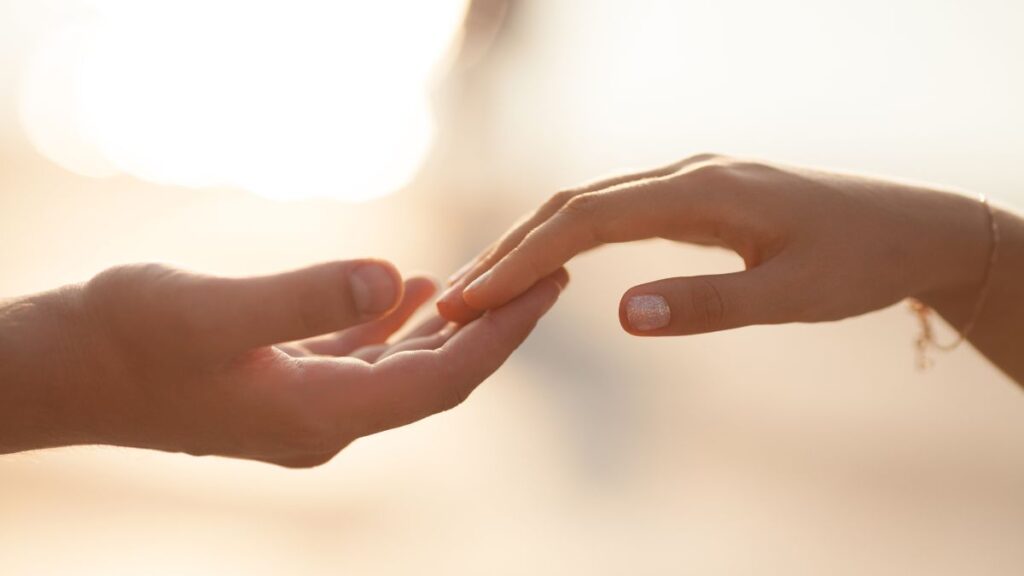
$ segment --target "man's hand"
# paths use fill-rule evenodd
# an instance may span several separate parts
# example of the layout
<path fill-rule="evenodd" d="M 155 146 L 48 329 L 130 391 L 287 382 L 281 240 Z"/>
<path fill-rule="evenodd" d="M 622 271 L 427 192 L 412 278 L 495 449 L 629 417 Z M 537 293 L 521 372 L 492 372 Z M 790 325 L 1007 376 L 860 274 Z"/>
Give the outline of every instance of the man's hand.
<path fill-rule="evenodd" d="M 255 459 L 293 467 L 315 466 L 327 461 L 356 438 L 409 423 L 458 405 L 513 352 L 555 300 L 568 278 L 564 270 L 557 271 L 521 297 L 460 328 L 434 315 L 391 344 L 388 340 L 434 292 L 433 282 L 422 277 L 403 281 L 390 263 L 361 260 L 323 264 L 272 276 L 235 279 L 204 276 L 156 265 L 118 267 L 104 272 L 85 285 L 8 302 L 0 311 L 0 452 L 75 444 L 109 444 Z"/>

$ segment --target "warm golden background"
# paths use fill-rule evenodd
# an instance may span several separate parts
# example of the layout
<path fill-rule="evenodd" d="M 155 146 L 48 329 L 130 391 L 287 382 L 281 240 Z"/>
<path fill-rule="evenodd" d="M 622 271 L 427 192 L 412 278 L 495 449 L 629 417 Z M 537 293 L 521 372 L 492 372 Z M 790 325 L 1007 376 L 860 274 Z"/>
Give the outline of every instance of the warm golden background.
<path fill-rule="evenodd" d="M 558 187 L 707 150 L 940 182 L 1024 207 L 1024 35 L 1024 8 L 1016 0 L 721 0 L 525 0 L 474 2 L 464 24 L 465 1 L 437 2 L 451 14 L 433 19 L 420 1 L 310 2 L 0 0 L 0 294 L 11 296 L 82 280 L 115 263 L 161 260 L 212 273 L 247 274 L 354 256 L 389 257 L 406 270 L 446 274 Z M 736 268 L 734 256 L 710 250 L 646 243 L 608 248 L 573 262 L 574 283 L 524 348 L 459 410 L 357 442 L 327 466 L 302 472 L 243 462 L 112 448 L 73 448 L 0 457 L 0 575 L 332 574 L 841 574 L 1018 575 L 1024 573 L 1024 393 L 967 347 L 943 357 L 924 375 L 913 370 L 914 320 L 900 307 L 838 324 L 755 328 L 691 338 L 640 341 L 622 333 L 615 308 L 624 288 L 654 278 Z"/>

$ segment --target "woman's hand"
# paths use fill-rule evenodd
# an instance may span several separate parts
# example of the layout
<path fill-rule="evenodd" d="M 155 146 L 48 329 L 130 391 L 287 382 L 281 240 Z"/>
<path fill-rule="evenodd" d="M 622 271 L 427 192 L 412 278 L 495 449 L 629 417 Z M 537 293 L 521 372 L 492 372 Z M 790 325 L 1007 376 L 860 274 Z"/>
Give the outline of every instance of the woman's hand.
<path fill-rule="evenodd" d="M 677 241 L 725 247 L 741 255 L 747 267 L 743 272 L 663 279 L 628 289 L 620 301 L 619 316 L 624 329 L 635 335 L 652 336 L 695 334 L 750 325 L 837 320 L 882 308 L 913 295 L 934 307 L 958 329 L 971 315 L 983 281 L 993 240 L 985 207 L 975 199 L 902 183 L 738 160 L 715 155 L 699 155 L 657 170 L 614 178 L 577 189 L 560 192 L 452 278 L 450 287 L 437 303 L 442 316 L 457 322 L 468 322 L 484 311 L 503 305 L 579 253 L 606 243 L 661 237 Z M 1024 222 L 1012 213 L 996 209 L 993 214 L 1001 232 L 997 263 L 990 275 L 991 291 L 970 339 L 978 348 L 1017 381 L 1024 381 L 1024 356 L 1019 348 L 1024 322 Z"/>
<path fill-rule="evenodd" d="M 504 362 L 555 300 L 568 278 L 562 269 L 515 300 L 458 329 L 439 317 L 429 318 L 396 343 L 387 341 L 434 292 L 432 281 L 417 277 L 403 282 L 394 267 L 378 260 L 329 263 L 266 277 L 234 279 L 202 276 L 157 265 L 119 267 L 105 272 L 85 285 L 15 301 L 0 308 L 0 452 L 74 444 L 109 444 L 255 459 L 298 468 L 324 463 L 356 438 L 406 424 L 455 406 Z"/>

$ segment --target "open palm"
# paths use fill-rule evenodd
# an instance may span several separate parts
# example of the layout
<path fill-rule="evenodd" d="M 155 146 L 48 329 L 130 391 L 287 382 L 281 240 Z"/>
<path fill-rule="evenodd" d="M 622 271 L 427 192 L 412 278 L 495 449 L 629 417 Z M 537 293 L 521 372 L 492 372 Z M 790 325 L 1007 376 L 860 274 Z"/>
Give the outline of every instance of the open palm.
<path fill-rule="evenodd" d="M 86 315 L 102 334 L 88 354 L 104 371 L 103 380 L 90 395 L 92 442 L 255 459 L 298 468 L 325 463 L 356 438 L 409 423 L 459 404 L 512 353 L 555 300 L 567 278 L 563 269 L 517 300 L 461 328 L 434 314 L 397 339 L 390 340 L 434 293 L 434 284 L 424 277 L 402 281 L 390 265 L 377 261 L 332 262 L 272 276 L 236 279 L 202 276 L 158 265 L 119 267 L 100 275 L 84 288 Z M 374 268 L 379 286 L 351 282 L 357 271 Z"/>

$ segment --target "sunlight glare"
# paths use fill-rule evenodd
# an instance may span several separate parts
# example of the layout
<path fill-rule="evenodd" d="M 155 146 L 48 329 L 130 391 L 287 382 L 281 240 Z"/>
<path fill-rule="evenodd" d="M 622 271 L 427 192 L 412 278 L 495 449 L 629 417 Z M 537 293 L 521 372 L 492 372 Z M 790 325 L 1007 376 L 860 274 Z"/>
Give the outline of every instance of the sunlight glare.
<path fill-rule="evenodd" d="M 60 77 L 61 82 L 74 84 L 74 123 L 89 149 L 80 151 L 82 157 L 100 156 L 119 170 L 156 183 L 197 187 L 239 187 L 276 200 L 329 197 L 358 202 L 391 193 L 412 178 L 431 144 L 433 128 L 428 99 L 431 77 L 457 31 L 466 8 L 466 0 L 433 1 L 393 0 L 364 3 L 302 1 L 294 2 L 246 2 L 242 0 L 184 0 L 168 1 L 86 0 L 91 16 L 55 35 L 45 47 L 50 53 L 68 44 L 68 33 L 89 39 L 62 54 L 71 78 Z M 38 149 L 66 168 L 91 175 L 65 154 L 53 154 L 34 137 Z M 34 81 L 22 90 L 23 103 L 53 85 Z M 21 115 L 29 133 L 39 133 L 39 112 Z"/>

